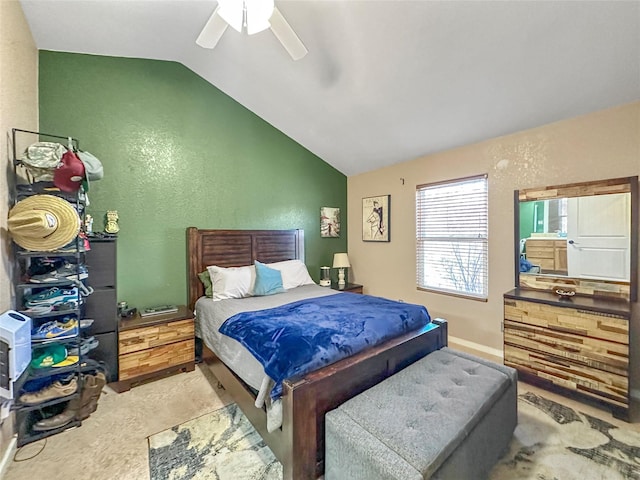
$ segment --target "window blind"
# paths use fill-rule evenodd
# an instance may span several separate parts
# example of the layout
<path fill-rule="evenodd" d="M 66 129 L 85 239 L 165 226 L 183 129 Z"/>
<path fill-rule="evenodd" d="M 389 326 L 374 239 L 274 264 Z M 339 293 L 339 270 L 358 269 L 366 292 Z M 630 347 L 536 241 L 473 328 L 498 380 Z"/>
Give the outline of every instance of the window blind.
<path fill-rule="evenodd" d="M 416 245 L 417 287 L 424 289 L 466 296 L 486 300 L 488 293 L 488 200 L 487 177 L 484 175 L 476 177 L 418 186 L 416 192 Z"/>

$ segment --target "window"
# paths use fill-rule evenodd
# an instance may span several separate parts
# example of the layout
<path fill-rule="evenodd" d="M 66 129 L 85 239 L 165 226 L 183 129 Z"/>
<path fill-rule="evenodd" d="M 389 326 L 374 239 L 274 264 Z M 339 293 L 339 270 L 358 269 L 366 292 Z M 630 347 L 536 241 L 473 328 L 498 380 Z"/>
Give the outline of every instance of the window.
<path fill-rule="evenodd" d="M 463 296 L 486 301 L 488 293 L 488 205 L 487 176 L 482 176 L 418 186 L 416 193 L 416 243 L 417 287 L 421 289 Z"/>

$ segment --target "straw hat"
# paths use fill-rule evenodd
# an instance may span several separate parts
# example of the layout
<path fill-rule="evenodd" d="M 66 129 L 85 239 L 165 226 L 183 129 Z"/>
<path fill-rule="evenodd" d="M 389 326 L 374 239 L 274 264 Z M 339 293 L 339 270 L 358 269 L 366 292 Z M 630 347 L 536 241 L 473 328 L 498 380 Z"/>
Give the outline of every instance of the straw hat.
<path fill-rule="evenodd" d="M 9 211 L 8 230 L 16 243 L 27 250 L 42 251 L 50 251 L 55 250 L 67 244 L 78 235 L 80 228 L 80 219 L 78 213 L 70 203 L 61 198 L 50 195 L 34 195 L 19 202 Z"/>

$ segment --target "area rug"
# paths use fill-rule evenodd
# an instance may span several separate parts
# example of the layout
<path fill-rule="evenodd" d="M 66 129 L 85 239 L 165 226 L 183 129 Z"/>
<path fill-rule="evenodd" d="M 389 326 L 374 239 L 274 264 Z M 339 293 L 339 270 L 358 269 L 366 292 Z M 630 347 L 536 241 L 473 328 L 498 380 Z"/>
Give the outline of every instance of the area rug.
<path fill-rule="evenodd" d="M 518 398 L 518 425 L 508 451 L 491 472 L 489 480 L 640 480 L 640 434 L 629 429 L 619 428 L 605 421 L 580 412 L 527 391 Z M 221 409 L 149 437 L 150 480 L 175 480 L 204 479 L 227 480 L 281 480 L 282 468 L 266 445 L 234 403 Z"/>
<path fill-rule="evenodd" d="M 533 393 L 528 392 L 518 396 L 518 423 L 508 452 L 495 467 L 490 476 L 491 480 L 528 479 L 535 480 L 640 480 L 640 433 L 627 429 L 618 427 L 610 423 L 560 404 Z"/>
<path fill-rule="evenodd" d="M 235 403 L 149 437 L 150 480 L 188 480 L 192 479 L 239 480 L 282 480 L 282 466 Z"/>

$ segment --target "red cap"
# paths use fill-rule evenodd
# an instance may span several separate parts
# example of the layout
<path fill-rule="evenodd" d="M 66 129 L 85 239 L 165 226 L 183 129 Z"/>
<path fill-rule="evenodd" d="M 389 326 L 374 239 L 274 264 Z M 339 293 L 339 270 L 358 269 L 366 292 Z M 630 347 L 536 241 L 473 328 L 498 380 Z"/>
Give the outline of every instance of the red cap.
<path fill-rule="evenodd" d="M 85 176 L 85 168 L 83 163 L 73 151 L 69 150 L 61 157 L 61 162 L 54 172 L 54 185 L 58 187 L 60 190 L 68 192 L 76 192 L 80 187 L 81 183 Z"/>

